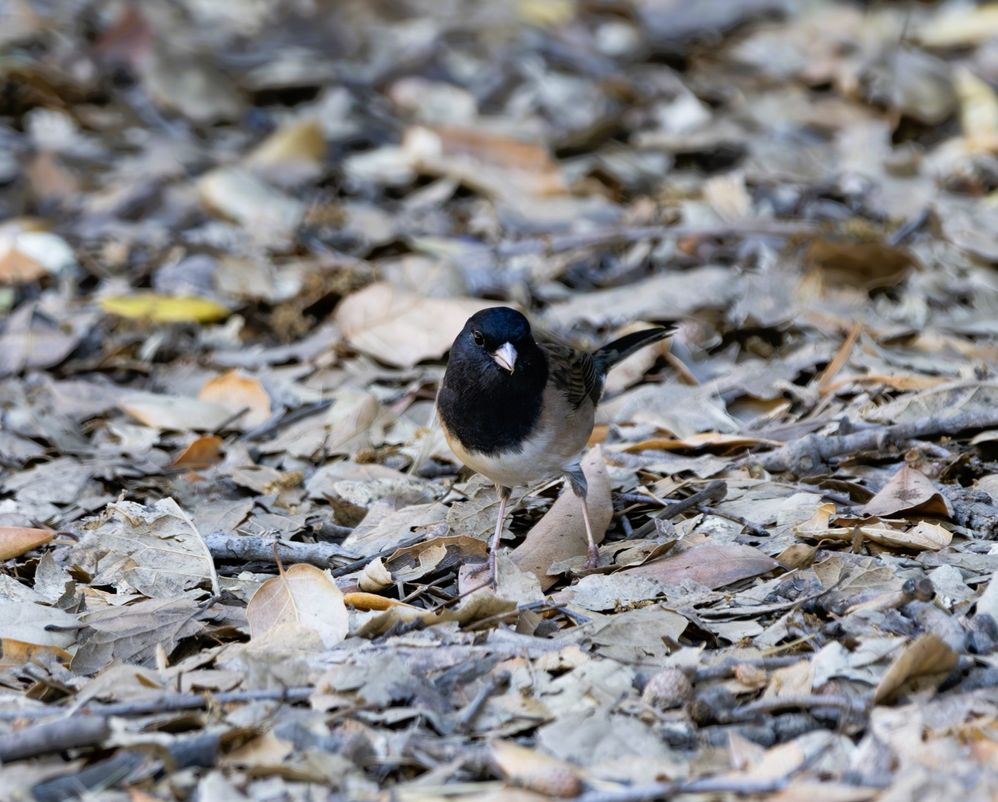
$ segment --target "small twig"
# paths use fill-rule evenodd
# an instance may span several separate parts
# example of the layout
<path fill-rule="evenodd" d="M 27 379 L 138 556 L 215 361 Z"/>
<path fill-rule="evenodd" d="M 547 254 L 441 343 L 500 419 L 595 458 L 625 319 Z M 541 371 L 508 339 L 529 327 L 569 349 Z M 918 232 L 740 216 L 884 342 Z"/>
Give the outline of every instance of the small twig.
<path fill-rule="evenodd" d="M 204 541 L 212 557 L 217 561 L 244 562 L 259 561 L 273 563 L 276 556 L 290 563 L 306 563 L 322 567 L 330 567 L 345 559 L 354 559 L 355 555 L 337 545 L 328 543 L 301 543 L 274 538 L 243 535 L 233 535 L 221 532 L 215 532 L 205 536 Z"/>
<path fill-rule="evenodd" d="M 908 422 L 856 432 L 840 436 L 811 434 L 759 457 L 751 457 L 746 460 L 758 462 L 768 472 L 791 472 L 797 475 L 806 475 L 826 465 L 831 458 L 862 451 L 885 449 L 889 444 L 906 442 L 910 439 L 945 434 L 952 435 L 970 429 L 982 429 L 998 426 L 998 408 L 954 415 L 931 416 Z"/>
<path fill-rule="evenodd" d="M 744 777 L 708 777 L 689 780 L 651 784 L 611 791 L 591 791 L 576 797 L 575 802 L 655 802 L 659 800 L 670 800 L 674 797 L 685 794 L 712 794 L 729 793 L 744 796 L 759 794 L 777 793 L 787 787 L 790 780 L 786 777 L 759 779 Z"/>
<path fill-rule="evenodd" d="M 787 237 L 815 231 L 816 225 L 800 221 L 765 221 L 753 223 L 709 226 L 642 226 L 626 227 L 554 236 L 547 236 L 503 243 L 494 248 L 500 258 L 539 254 L 551 254 L 578 249 L 629 243 L 646 239 L 688 237 L 721 238 L 744 236 L 764 236 Z"/>
<path fill-rule="evenodd" d="M 654 515 L 644 524 L 633 531 L 630 537 L 639 538 L 648 535 L 655 531 L 655 523 L 656 519 L 669 520 L 689 510 L 694 509 L 700 504 L 711 502 L 720 502 L 727 494 L 727 484 L 722 480 L 714 480 L 709 483 L 701 490 L 680 501 L 668 505 Z"/>
<path fill-rule="evenodd" d="M 69 749 L 95 745 L 100 743 L 110 735 L 110 727 L 105 716 L 86 716 L 46 722 L 0 736 L 0 764 L 54 753 Z"/>
<path fill-rule="evenodd" d="M 732 514 L 719 510 L 715 507 L 704 504 L 697 504 L 696 510 L 706 515 L 713 515 L 733 522 L 742 526 L 747 529 L 752 536 L 759 538 L 769 537 L 769 532 L 761 526 L 741 516 Z"/>
<path fill-rule="evenodd" d="M 89 704 L 72 710 L 73 716 L 131 716 L 207 708 L 211 705 L 270 700 L 292 702 L 304 701 L 312 694 L 313 688 L 309 686 L 297 686 L 283 689 L 261 689 L 224 692 L 216 694 L 177 693 L 160 695 L 152 698 L 133 702 L 105 704 Z M 0 710 L 0 720 L 33 719 L 66 715 L 69 708 L 62 706 L 46 706 L 36 708 Z"/>
<path fill-rule="evenodd" d="M 366 565 L 374 560 L 386 557 L 394 554 L 397 550 L 410 547 L 419 543 L 425 539 L 425 535 L 417 535 L 388 547 L 373 555 L 357 558 L 351 562 L 337 568 L 331 572 L 334 577 L 342 576 L 364 568 Z"/>
<path fill-rule="evenodd" d="M 802 709 L 806 710 L 829 707 L 840 709 L 847 712 L 864 712 L 867 708 L 866 703 L 861 700 L 854 700 L 842 695 L 803 694 L 782 696 L 763 699 L 735 708 L 730 713 L 731 720 L 735 721 L 784 710 L 797 709 Z"/>
<path fill-rule="evenodd" d="M 746 665 L 766 669 L 771 669 L 785 667 L 800 662 L 803 658 L 798 655 L 790 655 L 786 656 L 779 656 L 739 659 L 729 659 L 718 665 L 701 668 L 696 670 L 693 679 L 697 683 L 709 680 L 726 678 L 733 675 L 740 665 Z"/>
<path fill-rule="evenodd" d="M 242 434 L 239 439 L 244 441 L 260 439 L 273 433 L 291 424 L 328 409 L 333 403 L 332 398 L 321 401 L 305 404 L 293 410 L 279 412 L 258 426 Z"/>
<path fill-rule="evenodd" d="M 485 704 L 492 695 L 508 687 L 511 677 L 509 671 L 500 671 L 488 676 L 482 686 L 473 698 L 462 710 L 458 716 L 458 727 L 462 730 L 469 729 Z"/>

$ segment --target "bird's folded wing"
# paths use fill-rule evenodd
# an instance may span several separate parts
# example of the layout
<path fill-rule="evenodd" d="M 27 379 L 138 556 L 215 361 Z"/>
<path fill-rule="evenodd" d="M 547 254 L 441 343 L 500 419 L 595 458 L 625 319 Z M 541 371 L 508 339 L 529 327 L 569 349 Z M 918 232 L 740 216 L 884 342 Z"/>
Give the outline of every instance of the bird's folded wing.
<path fill-rule="evenodd" d="M 542 336 L 539 332 L 534 337 L 547 356 L 550 381 L 563 393 L 573 409 L 577 409 L 588 400 L 597 403 L 601 395 L 605 376 L 601 375 L 591 355 L 567 344 L 546 332 Z"/>

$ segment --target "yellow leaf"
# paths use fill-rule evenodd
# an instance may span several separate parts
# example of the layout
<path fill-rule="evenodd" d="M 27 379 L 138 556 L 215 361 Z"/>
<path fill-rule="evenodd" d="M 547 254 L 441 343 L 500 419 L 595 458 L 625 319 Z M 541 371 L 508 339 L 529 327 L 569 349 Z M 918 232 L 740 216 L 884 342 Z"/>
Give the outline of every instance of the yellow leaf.
<path fill-rule="evenodd" d="M 105 312 L 130 319 L 138 319 L 161 323 L 206 323 L 221 320 L 229 315 L 229 310 L 217 302 L 208 299 L 190 296 L 177 297 L 148 292 L 141 292 L 132 295 L 107 297 L 100 300 L 100 305 Z"/>

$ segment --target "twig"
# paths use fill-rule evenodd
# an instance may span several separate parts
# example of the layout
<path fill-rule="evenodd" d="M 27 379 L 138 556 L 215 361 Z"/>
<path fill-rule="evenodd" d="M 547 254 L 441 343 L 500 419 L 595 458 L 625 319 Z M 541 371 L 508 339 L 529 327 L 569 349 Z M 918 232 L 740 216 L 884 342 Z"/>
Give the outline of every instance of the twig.
<path fill-rule="evenodd" d="M 203 709 L 213 704 L 226 704 L 244 702 L 273 700 L 277 701 L 296 702 L 306 700 L 314 690 L 309 686 L 297 686 L 289 688 L 260 689 L 224 692 L 216 694 L 203 694 L 185 693 L 163 694 L 152 698 L 133 702 L 105 704 L 89 704 L 72 710 L 73 716 L 125 716 L 146 715 L 183 710 Z M 5 710 L 0 710 L 0 720 L 35 719 L 68 714 L 65 706 L 45 706 L 36 708 Z"/>
<path fill-rule="evenodd" d="M 760 457 L 748 459 L 758 462 L 768 472 L 790 472 L 796 475 L 807 475 L 827 464 L 830 459 L 841 455 L 870 450 L 883 450 L 891 443 L 900 443 L 910 439 L 945 434 L 952 435 L 968 429 L 981 429 L 998 426 L 998 408 L 953 415 L 932 416 L 889 426 L 856 432 L 842 436 L 811 434 Z"/>
<path fill-rule="evenodd" d="M 713 515 L 730 521 L 746 528 L 753 537 L 760 538 L 769 537 L 769 532 L 763 527 L 741 516 L 732 514 L 719 510 L 715 507 L 704 504 L 699 504 L 695 506 L 698 511 L 706 515 Z"/>
<path fill-rule="evenodd" d="M 736 721 L 741 719 L 750 718 L 763 714 L 792 709 L 801 709 L 808 710 L 817 708 L 830 707 L 837 708 L 847 712 L 864 712 L 867 706 L 865 702 L 838 695 L 802 694 L 804 695 L 789 695 L 763 699 L 735 708 L 730 713 L 731 719 Z"/>
<path fill-rule="evenodd" d="M 410 547 L 419 543 L 425 539 L 425 535 L 418 535 L 402 541 L 392 546 L 388 547 L 373 555 L 358 558 L 332 571 L 332 576 L 337 577 L 342 576 L 364 568 L 367 564 L 376 559 L 383 558 L 394 554 L 397 550 Z"/>
<path fill-rule="evenodd" d="M 333 403 L 332 398 L 303 405 L 291 411 L 279 412 L 255 428 L 243 433 L 239 439 L 245 441 L 260 439 L 277 431 L 295 422 L 328 409 Z"/>
<path fill-rule="evenodd" d="M 216 532 L 205 536 L 204 541 L 213 558 L 218 561 L 241 562 L 261 561 L 270 563 L 274 562 L 275 550 L 280 559 L 290 563 L 306 563 L 322 567 L 330 567 L 344 559 L 354 559 L 355 555 L 337 545 L 328 543 L 299 543 L 275 538 L 244 535 L 233 535 L 221 532 Z"/>
<path fill-rule="evenodd" d="M 655 531 L 655 523 L 656 519 L 669 520 L 704 503 L 721 501 L 727 494 L 727 484 L 722 480 L 714 480 L 709 483 L 701 490 L 678 502 L 668 505 L 654 515 L 644 524 L 632 532 L 631 537 L 638 538 L 648 535 Z"/>
<path fill-rule="evenodd" d="M 64 720 L 46 722 L 0 736 L 0 763 L 7 763 L 18 760 L 50 754 L 73 748 L 89 746 L 100 743 L 110 735 L 110 728 L 105 716 L 87 716 L 85 717 L 74 717 Z"/>
<path fill-rule="evenodd" d="M 697 683 L 709 680 L 726 678 L 733 675 L 740 665 L 747 665 L 767 669 L 786 667 L 800 662 L 802 658 L 798 655 L 790 655 L 786 656 L 777 656 L 727 660 L 720 664 L 697 669 L 692 680 Z"/>
<path fill-rule="evenodd" d="M 462 730 L 468 730 L 485 704 L 492 695 L 508 686 L 511 677 L 509 671 L 501 671 L 488 676 L 482 686 L 473 698 L 462 710 L 458 716 L 458 727 Z"/>
<path fill-rule="evenodd" d="M 591 791 L 575 798 L 575 802 L 656 802 L 656 800 L 670 800 L 676 796 L 684 794 L 709 794 L 730 793 L 743 796 L 780 792 L 789 785 L 789 779 L 785 777 L 766 779 L 757 779 L 745 777 L 708 777 L 689 780 L 651 784 L 611 791 Z"/>
<path fill-rule="evenodd" d="M 673 237 L 692 237 L 721 238 L 743 236 L 767 236 L 786 237 L 815 231 L 816 225 L 798 221 L 767 221 L 754 223 L 711 226 L 639 226 L 534 238 L 499 244 L 495 250 L 500 258 L 537 254 L 552 254 L 576 249 L 629 243 L 646 239 Z"/>

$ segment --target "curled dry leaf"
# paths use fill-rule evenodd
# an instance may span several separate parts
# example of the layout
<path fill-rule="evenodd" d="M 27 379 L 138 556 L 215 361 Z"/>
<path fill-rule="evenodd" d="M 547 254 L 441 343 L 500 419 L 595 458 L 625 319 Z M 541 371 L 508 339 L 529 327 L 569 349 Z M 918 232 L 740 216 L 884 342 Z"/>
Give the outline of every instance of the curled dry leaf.
<path fill-rule="evenodd" d="M 441 357 L 448 349 L 468 318 L 477 311 L 493 304 L 469 298 L 427 298 L 398 289 L 387 283 L 375 283 L 345 298 L 337 307 L 335 320 L 348 343 L 354 348 L 391 365 L 410 368 L 424 359 Z"/>
<path fill-rule="evenodd" d="M 957 666 L 958 656 L 937 634 L 928 633 L 920 636 L 895 657 L 878 684 L 874 696 L 874 701 L 878 704 L 891 701 L 906 683 L 911 679 L 932 677 L 937 685 Z"/>
<path fill-rule="evenodd" d="M 851 540 L 859 536 L 885 546 L 937 551 L 948 545 L 952 539 L 952 533 L 940 525 L 925 521 L 919 522 L 916 526 L 906 529 L 878 519 L 840 519 L 836 521 L 839 526 L 832 526 L 831 521 L 836 506 L 830 502 L 818 506 L 812 518 L 794 528 L 795 533 L 801 537 L 814 540 L 826 539 L 839 540 Z"/>
<path fill-rule="evenodd" d="M 261 424 L 271 417 L 271 402 L 269 394 L 258 379 L 243 374 L 237 370 L 231 370 L 205 383 L 198 395 L 199 400 L 215 403 L 229 409 L 232 414 L 247 410 L 237 421 L 242 428 L 250 428 Z"/>
<path fill-rule="evenodd" d="M 951 518 L 952 512 L 949 503 L 924 474 L 905 464 L 892 477 L 888 482 L 862 509 L 863 513 L 870 516 L 885 517 L 898 514 L 924 515 Z"/>
<path fill-rule="evenodd" d="M 376 558 L 365 566 L 358 580 L 358 586 L 362 591 L 375 592 L 391 585 L 393 581 L 391 573 L 385 568 L 384 564 L 380 558 Z"/>
<path fill-rule="evenodd" d="M 572 491 L 566 488 L 545 515 L 531 530 L 522 544 L 513 551 L 512 559 L 522 570 L 535 573 L 544 591 L 557 581 L 557 576 L 549 576 L 548 571 L 553 564 L 586 553 L 587 541 L 580 500 Z M 594 536 L 597 543 L 602 541 L 613 514 L 609 481 L 601 447 L 596 446 L 587 453 L 582 462 L 582 467 L 588 481 L 588 508 Z"/>
<path fill-rule="evenodd" d="M 264 582 L 256 591 L 247 606 L 246 615 L 252 640 L 272 636 L 280 637 L 287 643 L 295 630 L 308 630 L 318 635 L 324 647 L 329 648 L 341 642 L 347 636 L 349 623 L 343 594 L 328 572 L 307 564 L 297 564 L 289 567 L 279 575 Z"/>
<path fill-rule="evenodd" d="M 51 541 L 55 533 L 51 530 L 23 527 L 0 526 L 0 561 L 8 560 L 19 556 Z"/>

